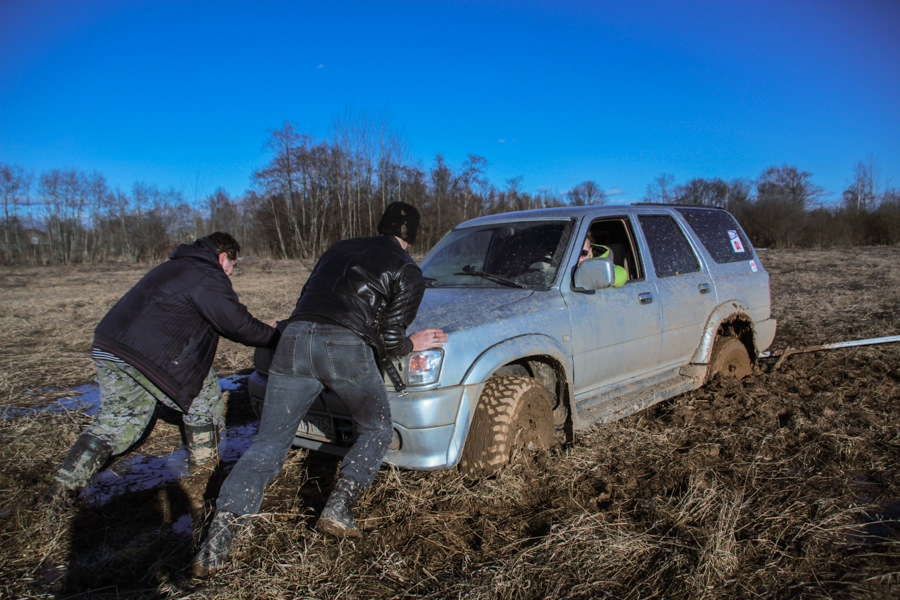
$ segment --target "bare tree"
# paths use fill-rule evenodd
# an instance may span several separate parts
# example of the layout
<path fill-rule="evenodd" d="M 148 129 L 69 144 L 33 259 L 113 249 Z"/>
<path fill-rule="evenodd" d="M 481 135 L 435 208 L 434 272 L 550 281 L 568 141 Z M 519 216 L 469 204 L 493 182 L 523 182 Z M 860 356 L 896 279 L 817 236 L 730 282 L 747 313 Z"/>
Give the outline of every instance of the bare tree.
<path fill-rule="evenodd" d="M 874 222 L 878 225 L 877 237 L 874 241 L 879 244 L 900 244 L 900 189 L 889 187 L 883 192 L 882 199 L 876 211 Z"/>
<path fill-rule="evenodd" d="M 845 207 L 859 213 L 875 211 L 878 203 L 878 182 L 880 169 L 872 156 L 867 162 L 858 161 L 854 169 L 854 180 L 842 194 Z"/>
<path fill-rule="evenodd" d="M 374 164 L 374 133 L 371 119 L 365 114 L 356 115 L 348 109 L 343 117 L 336 119 L 332 126 L 335 150 L 340 152 L 334 156 L 341 159 L 333 162 L 332 174 L 336 177 L 329 187 L 334 191 L 338 209 L 337 222 L 340 227 L 338 237 L 343 238 L 356 236 L 361 228 L 361 210 L 364 205 L 369 205 L 369 200 L 372 196 Z M 371 210 L 367 221 L 371 220 Z"/>
<path fill-rule="evenodd" d="M 805 210 L 813 200 L 821 195 L 823 190 L 811 181 L 812 173 L 801 171 L 794 166 L 784 165 L 780 167 L 771 167 L 762 173 L 757 183 L 758 198 L 772 198 L 788 204 L 797 209 Z"/>
<path fill-rule="evenodd" d="M 485 178 L 485 172 L 489 162 L 483 157 L 470 154 L 465 162 L 463 163 L 461 171 L 458 177 L 460 191 L 462 198 L 461 206 L 462 210 L 461 219 L 463 221 L 470 218 L 470 214 L 473 210 L 472 204 L 476 194 L 475 188 L 483 185 Z"/>
<path fill-rule="evenodd" d="M 300 134 L 296 133 L 293 126 L 289 121 L 285 121 L 280 129 L 273 131 L 265 147 L 274 155 L 268 166 L 253 174 L 253 180 L 262 192 L 271 215 L 282 257 L 289 257 L 286 241 L 286 229 L 292 226 L 289 222 L 285 224 L 284 220 L 293 220 L 296 224 L 296 219 L 291 219 L 294 215 L 295 161 L 295 150 L 302 140 Z M 305 227 L 305 213 L 301 213 L 301 218 Z M 286 218 L 281 214 L 286 211 Z"/>
<path fill-rule="evenodd" d="M 729 193 L 729 184 L 718 178 L 708 179 L 694 178 L 684 185 L 675 188 L 674 195 L 675 202 L 682 204 L 710 207 L 726 207 Z"/>
<path fill-rule="evenodd" d="M 539 188 L 535 200 L 540 207 L 543 208 L 558 207 L 566 205 L 556 192 L 555 188 Z"/>
<path fill-rule="evenodd" d="M 524 180 L 523 176 L 519 175 L 506 180 L 507 187 L 506 194 L 506 206 L 508 206 L 510 210 L 521 210 L 531 208 L 526 203 L 520 191 Z"/>
<path fill-rule="evenodd" d="M 22 253 L 20 234 L 22 227 L 22 221 L 19 212 L 19 208 L 27 204 L 31 181 L 31 177 L 21 167 L 0 163 L 0 197 L 2 197 L 4 216 L 3 228 L 4 256 L 4 262 L 15 262 Z"/>
<path fill-rule="evenodd" d="M 672 188 L 674 181 L 674 176 L 668 173 L 664 173 L 656 177 L 653 184 L 648 185 L 645 201 L 651 203 L 667 204 L 673 202 Z"/>
<path fill-rule="evenodd" d="M 84 178 L 84 192 L 89 205 L 89 217 L 91 228 L 89 235 L 85 235 L 85 243 L 87 244 L 90 236 L 90 244 L 85 249 L 85 253 L 91 262 L 107 254 L 110 249 L 105 236 L 104 220 L 111 210 L 112 201 L 105 178 L 102 174 L 95 172 Z"/>
<path fill-rule="evenodd" d="M 443 215 L 444 210 L 451 205 L 452 201 L 453 181 L 453 175 L 442 154 L 435 155 L 435 163 L 431 170 L 430 174 L 432 194 L 432 201 L 430 204 L 430 215 L 436 223 L 444 224 L 445 222 Z"/>
<path fill-rule="evenodd" d="M 757 182 L 757 193 L 756 208 L 762 243 L 766 245 L 793 245 L 800 239 L 804 223 L 805 211 L 814 199 L 821 195 L 822 189 L 811 181 L 811 173 L 800 170 L 792 166 L 784 165 L 780 167 L 772 167 L 764 171 Z"/>
<path fill-rule="evenodd" d="M 81 226 L 76 217 L 81 213 L 83 198 L 80 192 L 79 174 L 75 170 L 63 171 L 54 169 L 42 174 L 39 181 L 39 193 L 45 208 L 47 219 L 47 231 L 50 241 L 50 249 L 53 262 L 64 263 L 71 263 L 74 259 L 75 248 L 79 246 L 78 242 Z"/>
<path fill-rule="evenodd" d="M 237 210 L 235 204 L 232 202 L 227 193 L 223 188 L 218 188 L 213 195 L 208 198 L 206 203 L 209 215 L 209 224 L 208 228 L 212 231 L 224 231 L 236 233 L 239 225 Z"/>
<path fill-rule="evenodd" d="M 377 176 L 380 189 L 380 205 L 374 207 L 370 214 L 369 230 L 373 231 L 376 224 L 375 220 L 379 218 L 387 204 L 393 201 L 402 201 L 415 204 L 415 200 L 404 193 L 404 164 L 409 158 L 409 150 L 407 141 L 389 125 L 386 118 L 382 118 L 377 124 L 378 142 L 378 169 Z"/>
<path fill-rule="evenodd" d="M 595 182 L 591 180 L 586 180 L 573 188 L 566 194 L 570 204 L 574 206 L 597 205 L 604 205 L 607 200 L 607 196 L 604 190 Z"/>

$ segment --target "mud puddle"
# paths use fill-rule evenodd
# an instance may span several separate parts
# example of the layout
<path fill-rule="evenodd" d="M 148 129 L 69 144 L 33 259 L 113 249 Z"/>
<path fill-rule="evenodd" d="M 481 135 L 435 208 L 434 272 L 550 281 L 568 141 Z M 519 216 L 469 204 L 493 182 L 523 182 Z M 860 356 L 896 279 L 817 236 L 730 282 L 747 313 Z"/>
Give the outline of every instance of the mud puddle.
<path fill-rule="evenodd" d="M 168 454 L 161 456 L 146 456 L 137 449 L 95 475 L 89 486 L 80 491 L 79 497 L 90 504 L 103 505 L 123 495 L 160 488 L 180 479 L 188 473 L 188 452 L 185 445 L 180 445 Z M 11 419 L 37 415 L 43 412 L 81 412 L 87 415 L 96 415 L 100 408 L 99 390 L 95 383 L 71 389 L 71 395 L 40 406 L 22 408 L 16 407 L 7 408 L 0 412 L 0 418 Z M 225 464 L 233 464 L 248 448 L 256 432 L 257 421 L 223 427 L 220 435 L 219 452 L 221 461 Z M 246 385 L 246 374 L 218 378 L 223 392 L 243 389 Z M 188 514 L 185 518 L 173 523 L 173 527 L 186 526 L 186 531 L 190 532 L 190 518 Z"/>
<path fill-rule="evenodd" d="M 0 418 L 11 419 L 35 415 L 45 412 L 72 412 L 79 411 L 91 416 L 98 413 L 100 404 L 98 387 L 95 383 L 74 388 L 68 392 L 71 396 L 64 397 L 42 405 L 25 407 L 3 407 L 0 411 Z M 29 395 L 36 393 L 45 393 L 52 390 L 36 390 L 25 393 Z"/>

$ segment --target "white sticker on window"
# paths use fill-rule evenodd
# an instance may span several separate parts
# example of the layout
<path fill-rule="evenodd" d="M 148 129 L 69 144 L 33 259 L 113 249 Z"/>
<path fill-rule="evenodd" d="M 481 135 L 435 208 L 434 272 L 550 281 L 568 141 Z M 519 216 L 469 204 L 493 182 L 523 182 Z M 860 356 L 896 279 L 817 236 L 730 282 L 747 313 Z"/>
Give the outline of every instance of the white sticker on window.
<path fill-rule="evenodd" d="M 752 272 L 756 273 L 758 270 L 755 260 L 751 260 L 750 262 L 749 260 L 750 267 L 752 271 Z"/>
<path fill-rule="evenodd" d="M 741 253 L 745 252 L 745 250 L 738 234 L 736 230 L 728 230 L 728 233 L 731 244 L 735 253 Z"/>

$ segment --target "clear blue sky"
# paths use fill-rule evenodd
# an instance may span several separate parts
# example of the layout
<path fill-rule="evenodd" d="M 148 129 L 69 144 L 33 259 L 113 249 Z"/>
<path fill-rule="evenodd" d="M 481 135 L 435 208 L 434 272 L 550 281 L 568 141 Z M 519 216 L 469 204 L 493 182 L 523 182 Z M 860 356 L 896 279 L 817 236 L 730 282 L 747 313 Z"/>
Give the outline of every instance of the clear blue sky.
<path fill-rule="evenodd" d="M 251 187 L 251 173 L 269 162 L 264 147 L 270 133 L 288 119 L 301 132 L 329 140 L 333 121 L 349 111 L 385 120 L 408 142 L 411 156 L 426 171 L 440 152 L 455 170 L 472 153 L 488 160 L 488 179 L 501 190 L 511 178 L 522 176 L 522 191 L 554 190 L 561 195 L 584 180 L 594 180 L 617 202 L 640 200 L 656 177 L 669 172 L 679 185 L 694 177 L 755 178 L 767 167 L 788 164 L 809 172 L 835 201 L 852 178 L 856 162 L 874 159 L 882 185 L 900 185 L 900 0 L 611 1 L 523 0 L 363 2 L 135 0 L 0 0 L 0 160 L 36 173 L 53 168 L 102 172 L 112 186 L 128 192 L 135 181 L 181 190 L 190 201 L 222 187 L 235 197 Z"/>

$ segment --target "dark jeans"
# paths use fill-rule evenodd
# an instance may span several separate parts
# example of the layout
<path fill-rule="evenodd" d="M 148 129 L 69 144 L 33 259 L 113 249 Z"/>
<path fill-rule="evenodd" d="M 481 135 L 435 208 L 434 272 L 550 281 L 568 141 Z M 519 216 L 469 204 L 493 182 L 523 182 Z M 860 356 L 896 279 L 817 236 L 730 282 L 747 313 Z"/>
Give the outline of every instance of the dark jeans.
<path fill-rule="evenodd" d="M 253 514 L 259 510 L 266 485 L 280 473 L 299 423 L 315 399 L 326 386 L 340 397 L 356 423 L 357 439 L 343 459 L 340 469 L 341 476 L 355 481 L 367 489 L 372 484 L 392 439 L 392 424 L 386 390 L 372 350 L 359 336 L 344 327 L 300 321 L 289 325 L 282 335 L 271 365 L 263 411 L 255 440 L 233 469 L 222 486 L 216 508 L 240 515 Z"/>

